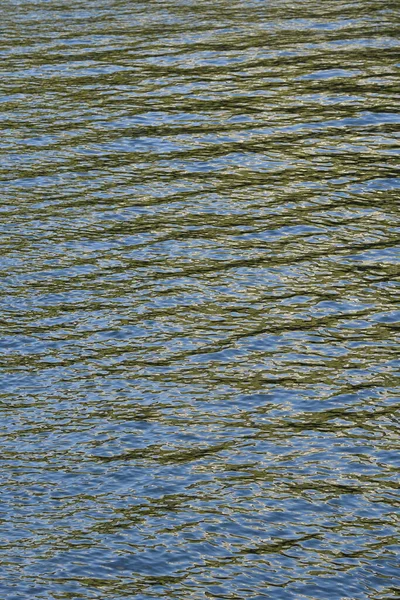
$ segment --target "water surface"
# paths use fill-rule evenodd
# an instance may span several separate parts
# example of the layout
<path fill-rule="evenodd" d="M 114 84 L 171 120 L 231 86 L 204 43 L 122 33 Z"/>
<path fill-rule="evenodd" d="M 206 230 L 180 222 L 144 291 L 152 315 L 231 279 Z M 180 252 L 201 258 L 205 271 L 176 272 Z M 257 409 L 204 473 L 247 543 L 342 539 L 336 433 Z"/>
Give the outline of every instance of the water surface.
<path fill-rule="evenodd" d="M 0 599 L 92 600 L 159 599 L 389 600 L 400 597 L 398 506 L 399 428 L 399 264 L 400 13 L 398 1 L 255 1 L 3 0 L 1 7 L 0 190 L 0 354 L 1 380 Z"/>

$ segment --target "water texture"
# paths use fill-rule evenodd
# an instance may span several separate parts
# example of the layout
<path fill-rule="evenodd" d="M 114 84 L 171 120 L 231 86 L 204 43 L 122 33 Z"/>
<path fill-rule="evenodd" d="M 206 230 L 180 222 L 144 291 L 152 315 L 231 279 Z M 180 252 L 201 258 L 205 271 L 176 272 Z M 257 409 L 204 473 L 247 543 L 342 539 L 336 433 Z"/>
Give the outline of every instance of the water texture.
<path fill-rule="evenodd" d="M 0 402 L 0 599 L 115 600 L 129 599 L 378 600 L 400 598 L 399 533 L 399 439 L 400 205 L 400 6 L 398 1 L 234 0 L 3 0 L 0 9 L 1 46 L 0 151 L 0 365 L 1 369 Z"/>

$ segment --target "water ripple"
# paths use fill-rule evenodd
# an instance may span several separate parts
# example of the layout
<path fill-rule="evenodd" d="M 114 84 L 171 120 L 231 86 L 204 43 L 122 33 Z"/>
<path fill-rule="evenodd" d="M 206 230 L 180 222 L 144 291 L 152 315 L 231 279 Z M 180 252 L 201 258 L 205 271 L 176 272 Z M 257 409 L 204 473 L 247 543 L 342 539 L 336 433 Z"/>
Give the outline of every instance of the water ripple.
<path fill-rule="evenodd" d="M 194 3 L 190 0 L 155 1 L 5 0 L 0 10 L 3 25 L 0 112 L 0 248 L 1 487 L 0 498 L 1 559 L 0 596 L 5 599 L 97 599 L 102 600 L 174 598 L 389 600 L 400 595 L 398 518 L 399 280 L 399 74 L 398 5 L 397 1 L 301 2 L 243 0 Z"/>

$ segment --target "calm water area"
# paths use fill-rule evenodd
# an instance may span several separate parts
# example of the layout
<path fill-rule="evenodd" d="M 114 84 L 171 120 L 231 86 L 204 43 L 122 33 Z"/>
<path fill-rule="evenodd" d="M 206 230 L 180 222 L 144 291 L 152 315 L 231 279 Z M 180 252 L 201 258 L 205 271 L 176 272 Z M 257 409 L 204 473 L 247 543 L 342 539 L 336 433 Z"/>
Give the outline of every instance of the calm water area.
<path fill-rule="evenodd" d="M 400 2 L 396 0 L 1 0 L 0 17 L 0 600 L 389 600 L 400 598 L 399 455 L 400 343 Z"/>

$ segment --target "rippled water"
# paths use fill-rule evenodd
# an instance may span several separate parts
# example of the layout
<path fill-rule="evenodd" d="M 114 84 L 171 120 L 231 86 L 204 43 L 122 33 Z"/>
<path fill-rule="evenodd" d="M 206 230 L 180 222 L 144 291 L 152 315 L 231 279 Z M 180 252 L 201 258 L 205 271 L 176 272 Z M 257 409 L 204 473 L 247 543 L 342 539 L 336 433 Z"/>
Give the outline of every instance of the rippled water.
<path fill-rule="evenodd" d="M 400 597 L 398 505 L 399 423 L 395 405 L 399 398 L 399 264 L 400 11 L 398 1 L 252 1 L 4 0 L 1 5 L 0 202 L 1 252 L 1 379 L 0 599 L 279 599 L 391 599 Z"/>

